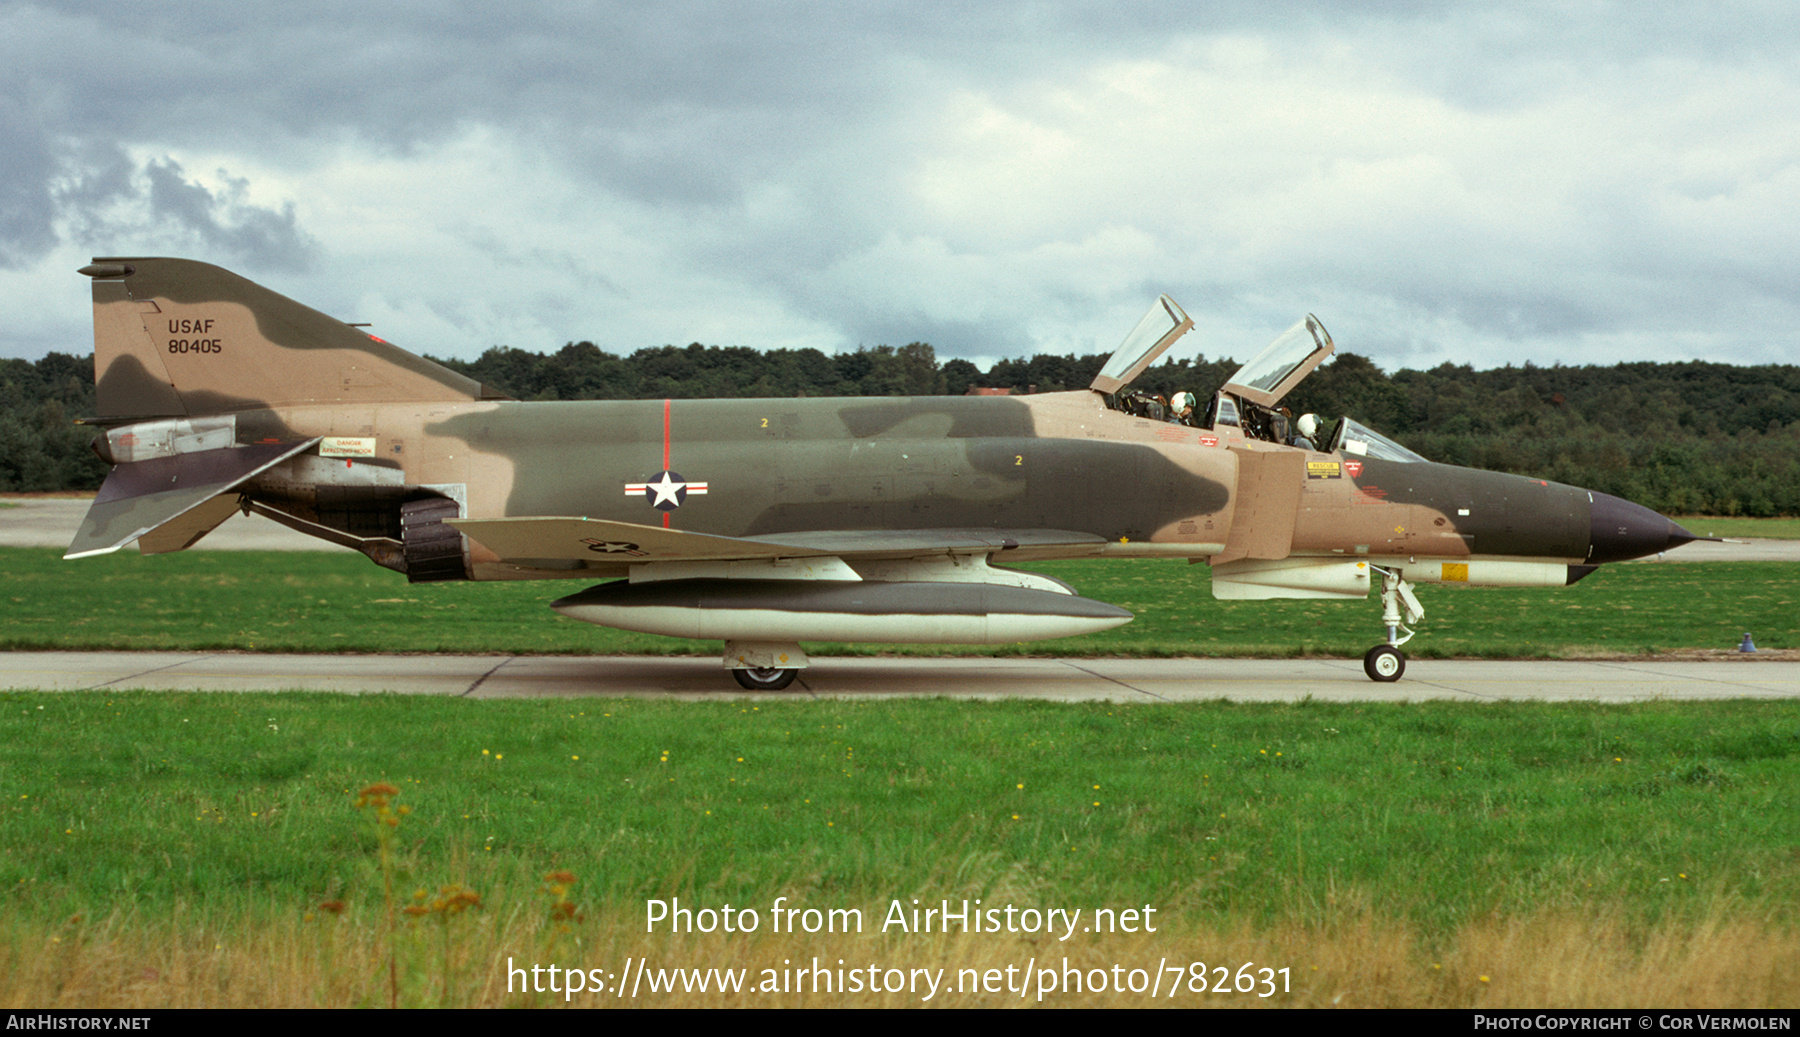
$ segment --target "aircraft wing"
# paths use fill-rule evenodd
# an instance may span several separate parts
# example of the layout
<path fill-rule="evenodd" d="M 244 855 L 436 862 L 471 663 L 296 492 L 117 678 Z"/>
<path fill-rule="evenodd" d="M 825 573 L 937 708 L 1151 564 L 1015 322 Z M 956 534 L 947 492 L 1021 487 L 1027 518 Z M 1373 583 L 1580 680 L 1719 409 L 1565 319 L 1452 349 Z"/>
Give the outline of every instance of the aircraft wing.
<path fill-rule="evenodd" d="M 956 554 L 984 555 L 1020 549 L 1078 546 L 1098 549 L 1106 540 L 1094 534 L 1059 530 L 944 529 L 811 531 L 738 537 L 719 536 L 616 521 L 577 517 L 532 517 L 499 519 L 454 519 L 450 523 L 505 561 L 523 564 L 543 560 L 594 560 L 598 557 L 626 563 L 814 558 L 899 559 Z"/>

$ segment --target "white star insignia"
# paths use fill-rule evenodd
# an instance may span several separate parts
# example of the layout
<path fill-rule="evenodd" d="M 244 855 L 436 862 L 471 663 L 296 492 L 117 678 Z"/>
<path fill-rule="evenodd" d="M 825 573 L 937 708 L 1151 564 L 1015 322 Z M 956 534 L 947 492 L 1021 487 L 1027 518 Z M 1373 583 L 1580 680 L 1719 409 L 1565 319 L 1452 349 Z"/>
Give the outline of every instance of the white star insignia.
<path fill-rule="evenodd" d="M 657 507 L 666 504 L 671 507 L 679 506 L 681 500 L 677 495 L 680 490 L 685 489 L 685 483 L 675 481 L 672 472 L 664 471 L 658 480 L 646 485 L 646 489 L 653 494 L 652 506 Z"/>

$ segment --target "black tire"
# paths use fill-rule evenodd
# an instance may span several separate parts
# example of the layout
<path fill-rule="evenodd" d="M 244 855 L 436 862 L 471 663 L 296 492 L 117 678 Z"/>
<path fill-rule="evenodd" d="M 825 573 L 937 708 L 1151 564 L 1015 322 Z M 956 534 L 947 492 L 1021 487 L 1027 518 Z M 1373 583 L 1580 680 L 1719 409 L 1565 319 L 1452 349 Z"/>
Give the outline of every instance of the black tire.
<path fill-rule="evenodd" d="M 1396 682 L 1405 672 L 1406 656 L 1394 647 L 1386 644 L 1373 647 L 1365 655 L 1363 661 L 1365 672 L 1372 681 L 1387 683 Z"/>
<path fill-rule="evenodd" d="M 734 668 L 732 672 L 738 684 L 744 689 L 759 691 L 779 691 L 789 686 L 798 674 L 798 668 Z"/>

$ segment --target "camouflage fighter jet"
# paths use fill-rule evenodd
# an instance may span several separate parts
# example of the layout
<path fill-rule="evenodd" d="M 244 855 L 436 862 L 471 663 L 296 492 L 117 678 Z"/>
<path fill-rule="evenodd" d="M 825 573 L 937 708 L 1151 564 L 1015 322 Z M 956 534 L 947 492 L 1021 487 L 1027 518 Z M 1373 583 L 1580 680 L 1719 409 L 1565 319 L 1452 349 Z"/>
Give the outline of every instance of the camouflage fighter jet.
<path fill-rule="evenodd" d="M 1278 402 L 1334 349 L 1325 328 L 1310 315 L 1274 341 L 1201 406 L 1185 393 L 1166 421 L 1144 416 L 1125 388 L 1193 324 L 1167 296 L 1156 301 L 1088 390 L 1027 396 L 521 403 L 216 266 L 172 258 L 100 258 L 80 272 L 92 278 L 98 393 L 96 452 L 113 466 L 66 557 L 107 553 L 135 540 L 144 554 L 184 550 L 239 510 L 362 552 L 411 580 L 608 579 L 551 604 L 559 613 L 605 626 L 724 642 L 724 664 L 745 689 L 782 689 L 808 661 L 801 641 L 996 643 L 1077 635 L 1122 625 L 1132 614 L 1010 564 L 1070 557 L 1157 557 L 1209 562 L 1216 598 L 1363 598 L 1378 587 L 1386 636 L 1364 659 L 1371 679 L 1398 680 L 1406 663 L 1400 648 L 1423 613 L 1413 585 L 1563 586 L 1610 562 L 1650 555 L 1695 538 L 1663 516 L 1613 496 L 1540 480 L 1435 464 L 1348 419 L 1291 423 Z"/>

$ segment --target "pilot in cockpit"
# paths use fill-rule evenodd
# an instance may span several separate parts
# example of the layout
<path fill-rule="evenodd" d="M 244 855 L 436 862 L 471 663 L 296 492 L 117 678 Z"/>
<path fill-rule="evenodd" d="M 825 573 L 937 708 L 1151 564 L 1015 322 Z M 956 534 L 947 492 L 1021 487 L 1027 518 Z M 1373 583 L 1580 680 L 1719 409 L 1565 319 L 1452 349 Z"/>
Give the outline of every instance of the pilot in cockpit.
<path fill-rule="evenodd" d="M 1302 415 L 1295 424 L 1295 433 L 1291 445 L 1304 449 L 1316 451 L 1321 448 L 1317 445 L 1320 420 L 1316 414 L 1307 413 Z"/>

